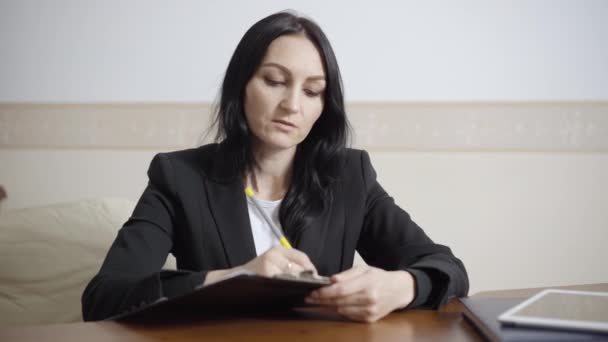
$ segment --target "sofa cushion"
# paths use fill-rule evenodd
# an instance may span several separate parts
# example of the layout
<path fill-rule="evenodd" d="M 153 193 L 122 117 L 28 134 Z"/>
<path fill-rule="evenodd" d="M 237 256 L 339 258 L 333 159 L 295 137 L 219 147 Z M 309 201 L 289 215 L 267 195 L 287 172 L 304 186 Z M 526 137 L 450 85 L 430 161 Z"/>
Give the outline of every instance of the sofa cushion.
<path fill-rule="evenodd" d="M 13 210 L 0 215 L 0 296 L 0 325 L 48 324 L 81 321 L 81 295 L 88 281 L 97 273 L 105 256 L 119 229 L 131 214 L 135 203 L 129 200 L 115 199 L 95 199 L 42 207 Z M 175 269 L 175 261 L 171 255 L 164 268 Z"/>

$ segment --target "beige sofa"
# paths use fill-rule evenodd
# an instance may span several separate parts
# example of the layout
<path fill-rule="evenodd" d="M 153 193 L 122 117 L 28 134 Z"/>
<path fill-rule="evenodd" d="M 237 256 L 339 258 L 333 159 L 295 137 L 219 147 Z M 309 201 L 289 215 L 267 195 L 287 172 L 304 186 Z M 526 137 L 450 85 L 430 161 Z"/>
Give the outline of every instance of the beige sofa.
<path fill-rule="evenodd" d="M 82 321 L 80 299 L 85 286 L 98 270 L 118 230 L 130 215 L 134 206 L 134 202 L 120 199 L 94 199 L 62 204 L 8 211 L 0 214 L 0 297 L 0 326 L 60 323 Z M 164 268 L 175 269 L 175 260 L 171 255 Z"/>

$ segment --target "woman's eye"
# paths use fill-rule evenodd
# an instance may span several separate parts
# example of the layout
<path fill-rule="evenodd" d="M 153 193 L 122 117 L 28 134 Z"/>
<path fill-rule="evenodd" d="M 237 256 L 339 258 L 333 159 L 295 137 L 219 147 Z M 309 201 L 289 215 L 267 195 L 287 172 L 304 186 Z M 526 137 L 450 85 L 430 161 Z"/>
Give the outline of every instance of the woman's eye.
<path fill-rule="evenodd" d="M 305 89 L 304 92 L 308 97 L 319 97 L 321 94 L 321 92 L 316 92 L 311 90 Z"/>
<path fill-rule="evenodd" d="M 279 80 L 275 80 L 270 78 L 264 78 L 265 83 L 270 86 L 276 86 L 284 84 L 285 83 Z"/>

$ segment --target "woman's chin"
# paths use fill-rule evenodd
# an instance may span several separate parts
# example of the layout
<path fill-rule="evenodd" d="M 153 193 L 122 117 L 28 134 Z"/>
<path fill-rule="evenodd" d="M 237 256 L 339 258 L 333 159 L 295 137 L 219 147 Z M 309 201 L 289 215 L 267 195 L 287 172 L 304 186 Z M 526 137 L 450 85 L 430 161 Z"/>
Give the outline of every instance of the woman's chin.
<path fill-rule="evenodd" d="M 261 140 L 261 147 L 266 148 L 264 149 L 279 150 L 286 150 L 295 149 L 298 143 L 298 142 L 291 139 L 269 139 L 265 140 Z"/>

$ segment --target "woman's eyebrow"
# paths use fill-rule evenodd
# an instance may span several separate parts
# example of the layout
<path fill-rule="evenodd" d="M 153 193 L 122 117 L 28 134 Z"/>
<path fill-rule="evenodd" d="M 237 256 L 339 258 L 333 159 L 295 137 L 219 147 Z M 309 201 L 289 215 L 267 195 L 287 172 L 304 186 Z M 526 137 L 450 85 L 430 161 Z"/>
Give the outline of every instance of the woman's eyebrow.
<path fill-rule="evenodd" d="M 260 66 L 265 67 L 275 67 L 279 69 L 285 73 L 292 76 L 292 72 L 286 67 L 278 63 L 272 62 L 267 62 L 263 64 Z M 311 76 L 307 77 L 307 80 L 320 80 L 325 81 L 325 76 L 323 75 L 313 75 L 315 76 Z"/>

